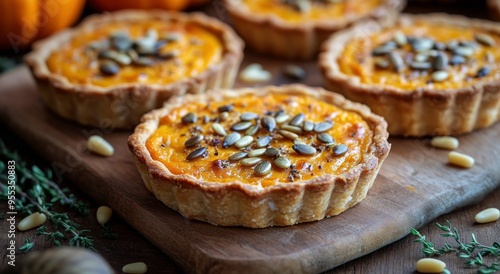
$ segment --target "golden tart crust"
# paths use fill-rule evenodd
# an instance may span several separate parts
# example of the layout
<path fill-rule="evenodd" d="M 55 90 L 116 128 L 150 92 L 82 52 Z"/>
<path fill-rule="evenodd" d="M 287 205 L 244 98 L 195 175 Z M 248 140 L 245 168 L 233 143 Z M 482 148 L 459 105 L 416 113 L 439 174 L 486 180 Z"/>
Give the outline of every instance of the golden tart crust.
<path fill-rule="evenodd" d="M 315 57 L 322 43 L 333 33 L 350 26 L 362 20 L 373 19 L 384 25 L 392 24 L 393 20 L 406 4 L 406 0 L 373 0 L 378 1 L 378 5 L 370 11 L 365 11 L 360 14 L 352 13 L 347 16 L 332 19 L 330 18 L 322 18 L 320 15 L 325 12 L 319 11 L 315 13 L 320 18 L 306 19 L 298 19 L 290 20 L 281 18 L 279 15 L 255 11 L 246 6 L 246 2 L 251 0 L 224 0 L 234 26 L 240 35 L 251 48 L 260 53 L 276 56 L 287 59 L 311 59 Z M 265 4 L 274 3 L 271 5 L 281 5 L 279 0 L 271 0 Z M 350 5 L 366 5 L 363 0 Z M 347 10 L 356 10 L 355 6 Z M 280 7 L 279 13 L 285 9 Z M 345 5 L 343 4 L 327 4 L 330 5 Z M 286 8 L 290 11 L 294 8 Z M 283 12 L 285 15 L 289 12 Z"/>
<path fill-rule="evenodd" d="M 204 221 L 217 225 L 259 228 L 273 226 L 284 226 L 318 220 L 339 214 L 364 199 L 390 149 L 386 122 L 380 117 L 371 113 L 367 107 L 349 101 L 337 94 L 318 88 L 312 88 L 301 85 L 276 86 L 221 91 L 170 99 L 162 108 L 146 114 L 129 139 L 129 147 L 146 187 L 167 206 L 179 212 L 186 218 Z M 258 175 L 255 167 L 245 167 L 241 161 L 229 161 L 226 156 L 238 151 L 234 146 L 224 147 L 223 137 L 214 138 L 217 134 L 210 130 L 210 125 L 219 121 L 217 117 L 218 103 L 234 102 L 234 111 L 229 117 L 238 116 L 243 113 L 247 102 L 253 106 L 257 101 L 261 106 L 260 121 L 266 115 L 274 115 L 264 109 L 273 106 L 274 98 L 289 98 L 291 105 L 306 99 L 310 100 L 314 111 L 314 102 L 337 110 L 328 115 L 339 114 L 338 125 L 334 124 L 344 134 L 337 140 L 343 140 L 350 146 L 348 154 L 359 155 L 353 163 L 325 172 L 313 162 L 310 172 L 319 172 L 319 176 L 305 176 L 304 181 L 298 176 L 291 180 L 286 175 L 279 177 L 283 173 L 292 174 L 296 167 L 292 166 L 283 170 L 273 165 L 271 173 Z M 194 110 L 213 111 L 205 122 L 200 115 L 196 123 L 188 125 L 190 131 L 199 130 L 205 137 L 199 147 L 176 148 L 190 137 L 182 131 L 185 126 L 179 119 Z M 302 156 L 298 153 L 279 146 L 282 152 L 290 158 L 294 164 L 306 166 L 305 161 L 316 156 Z M 276 129 L 270 146 L 275 147 L 282 142 L 293 142 L 279 136 Z M 208 146 L 208 153 L 196 159 L 190 158 L 191 152 Z M 343 119 L 339 113 L 358 117 L 359 123 L 342 123 Z M 357 140 L 356 133 L 367 141 L 362 149 L 348 140 Z M 166 132 L 163 140 L 158 135 L 165 127 L 176 129 L 177 135 Z M 323 152 L 332 156 L 333 149 L 317 150 L 318 155 Z M 258 145 L 254 142 L 242 150 L 249 151 Z M 307 107 L 304 112 L 308 120 Z M 234 132 L 226 127 L 227 133 Z M 332 160 L 342 162 L 342 158 Z M 207 179 L 202 175 L 207 171 Z M 212 179 L 215 172 L 218 178 Z M 238 121 L 228 120 L 230 124 Z"/>
<path fill-rule="evenodd" d="M 161 11 L 120 11 L 116 12 L 90 16 L 74 29 L 61 32 L 35 44 L 32 52 L 26 56 L 25 62 L 30 68 L 33 74 L 43 101 L 49 108 L 62 117 L 84 125 L 120 128 L 132 128 L 137 124 L 144 113 L 161 106 L 163 102 L 172 96 L 193 93 L 202 93 L 209 89 L 228 88 L 232 86 L 243 56 L 243 43 L 230 27 L 214 19 L 198 13 L 186 14 Z M 86 52 L 79 40 L 83 37 L 106 33 L 107 27 L 132 26 L 134 32 L 141 28 L 141 24 L 161 25 L 164 21 L 166 28 L 172 25 L 178 27 L 181 33 L 189 28 L 194 29 L 211 37 L 220 44 L 220 54 L 214 53 L 214 62 L 210 63 L 200 71 L 195 69 L 190 71 L 191 75 L 183 75 L 169 82 L 162 81 L 160 76 L 154 81 L 127 80 L 126 76 L 114 81 L 106 81 L 106 77 L 112 78 L 117 75 L 103 76 L 100 82 L 94 71 L 97 62 L 87 62 L 88 70 L 81 63 L 85 58 L 75 59 L 75 68 L 61 68 L 67 64 L 58 64 L 66 58 L 57 55 L 65 45 L 74 46 L 70 43 L 76 44 L 80 52 Z M 140 67 L 122 69 L 135 79 L 139 79 Z M 161 72 L 161 69 L 144 70 L 143 76 Z M 178 62 L 175 58 L 157 62 L 161 66 L 163 62 Z M 89 41 L 88 47 L 97 41 Z"/>
<path fill-rule="evenodd" d="M 336 34 L 324 43 L 319 63 L 328 89 L 344 95 L 348 99 L 368 105 L 372 111 L 384 117 L 388 123 L 388 130 L 391 135 L 409 136 L 456 135 L 468 133 L 476 129 L 488 127 L 500 119 L 500 71 L 496 64 L 500 54 L 495 46 L 482 46 L 474 38 L 477 33 L 486 34 L 493 39 L 493 43 L 500 43 L 500 25 L 488 21 L 444 14 L 428 14 L 424 15 L 401 15 L 393 28 L 384 29 L 375 22 L 366 22 Z M 463 38 L 465 43 L 472 42 L 478 47 L 470 57 L 463 58 L 465 64 L 451 65 L 452 55 L 447 55 L 450 62 L 448 73 L 444 73 L 448 78 L 441 82 L 434 80 L 432 73 L 437 70 L 434 63 L 430 68 L 412 80 L 409 63 L 399 72 L 389 70 L 395 66 L 391 63 L 388 70 L 376 68 L 375 61 L 378 57 L 372 50 L 381 44 L 376 44 L 370 39 L 389 40 L 398 32 L 402 32 L 408 37 L 418 30 L 421 37 L 435 39 L 442 44 L 455 43 L 451 41 L 439 41 L 444 37 L 452 37 L 463 34 L 471 37 Z M 354 68 L 351 56 L 346 56 L 346 48 L 354 49 L 356 41 L 365 43 L 364 53 L 356 55 L 362 65 Z M 481 64 L 488 67 L 486 75 L 481 75 Z M 440 38 L 430 37 L 432 32 L 437 33 L 441 32 Z M 372 67 L 366 70 L 361 67 L 367 64 Z M 395 80 L 396 84 L 382 82 Z M 401 78 L 404 73 L 407 80 Z M 371 74 L 370 69 L 377 72 Z"/>

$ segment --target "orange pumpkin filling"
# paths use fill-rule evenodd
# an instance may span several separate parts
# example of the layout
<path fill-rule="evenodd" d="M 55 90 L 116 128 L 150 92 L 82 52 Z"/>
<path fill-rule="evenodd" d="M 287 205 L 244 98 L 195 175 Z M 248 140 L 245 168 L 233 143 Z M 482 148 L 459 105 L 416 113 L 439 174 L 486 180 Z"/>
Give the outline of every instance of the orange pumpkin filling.
<path fill-rule="evenodd" d="M 47 61 L 47 65 L 51 72 L 59 74 L 67 78 L 71 83 L 83 85 L 89 84 L 102 87 L 134 83 L 142 83 L 164 85 L 189 77 L 195 76 L 203 72 L 211 65 L 220 61 L 223 53 L 223 47 L 216 35 L 193 23 L 168 22 L 157 20 L 149 21 L 110 23 L 100 28 L 89 30 L 72 39 L 69 43 L 62 45 L 60 49 L 51 54 Z M 120 51 L 111 47 L 102 51 L 92 50 L 93 46 L 106 44 L 112 35 L 121 32 L 131 39 L 130 48 Z M 154 52 L 140 56 L 135 51 L 135 43 L 141 39 L 145 39 L 149 36 L 153 38 L 154 46 Z M 103 61 L 111 62 L 111 68 L 118 71 L 102 71 L 102 66 L 103 59 L 111 59 Z M 112 57 L 106 57 L 105 53 L 113 52 Z"/>
<path fill-rule="evenodd" d="M 226 183 L 238 181 L 248 184 L 266 187 L 281 183 L 312 179 L 324 175 L 344 173 L 361 161 L 371 143 L 373 134 L 368 125 L 359 114 L 341 109 L 333 105 L 302 95 L 293 96 L 280 94 L 262 96 L 245 96 L 241 98 L 208 103 L 194 103 L 171 110 L 168 115 L 161 118 L 159 127 L 148 140 L 146 145 L 153 159 L 162 162 L 174 175 L 187 174 L 204 181 Z M 251 154 L 259 150 L 258 142 L 266 136 L 273 137 L 269 144 L 261 147 L 266 149 L 277 148 L 281 156 L 289 160 L 290 167 L 284 168 L 274 162 L 277 156 L 263 155 L 254 156 L 262 160 L 272 163 L 269 171 L 259 175 L 259 170 L 266 168 L 256 163 L 245 166 L 244 159 L 229 160 L 231 156 L 238 152 L 245 152 Z M 227 137 L 215 130 L 213 124 L 216 123 L 221 125 L 227 135 L 238 131 L 242 137 L 252 127 L 245 127 L 241 130 L 235 128 L 235 124 L 241 122 L 243 118 L 242 113 L 259 115 L 249 120 L 252 126 L 258 125 L 258 129 L 252 136 L 254 141 L 238 149 L 237 145 L 224 146 Z M 291 124 L 294 117 L 300 113 L 304 114 L 305 120 L 297 127 L 305 130 L 297 134 L 295 141 L 278 132 Z M 298 148 L 299 141 L 314 149 L 312 154 L 308 154 Z M 266 126 L 269 125 L 261 121 L 266 119 L 278 121 L 275 130 Z M 333 138 L 335 143 L 330 143 L 319 137 L 320 132 Z M 312 130 L 305 128 L 306 121 L 316 123 L 316 127 Z M 329 123 L 334 125 L 324 130 L 320 130 L 319 123 Z M 207 149 L 203 154 L 192 157 L 194 150 Z M 279 115 L 289 115 L 285 122 L 281 120 Z M 199 135 L 203 136 L 188 146 L 186 142 L 193 141 Z M 229 106 L 231 107 L 227 113 L 222 110 Z M 190 122 L 182 121 L 190 115 Z M 348 150 L 336 153 L 343 148 Z M 197 118 L 193 120 L 193 113 Z"/>
<path fill-rule="evenodd" d="M 372 85 L 390 86 L 406 92 L 414 91 L 424 87 L 439 90 L 456 89 L 472 85 L 480 81 L 496 79 L 500 78 L 500 64 L 495 61 L 500 59 L 500 50 L 496 45 L 500 44 L 500 39 L 499 35 L 478 29 L 453 26 L 429 24 L 423 21 L 417 21 L 411 24 L 395 27 L 370 36 L 359 37 L 350 41 L 346 45 L 344 51 L 337 60 L 340 70 L 345 74 L 358 77 L 361 83 Z M 407 43 L 398 45 L 387 54 L 376 54 L 375 51 L 395 41 L 395 36 L 402 36 L 408 39 Z M 429 40 L 433 42 L 432 48 L 423 50 L 414 50 L 415 40 Z M 401 68 L 397 68 L 395 63 L 391 54 L 399 55 Z M 437 55 L 444 55 L 442 59 L 444 67 L 437 67 Z"/>
<path fill-rule="evenodd" d="M 244 3 L 250 11 L 257 14 L 274 15 L 287 22 L 299 23 L 305 20 L 314 21 L 338 19 L 354 16 L 362 16 L 367 14 L 378 6 L 380 5 L 381 0 L 352 0 L 340 1 L 337 3 L 326 3 L 329 1 L 310 1 L 306 8 L 297 5 L 286 3 L 282 0 L 243 0 Z"/>

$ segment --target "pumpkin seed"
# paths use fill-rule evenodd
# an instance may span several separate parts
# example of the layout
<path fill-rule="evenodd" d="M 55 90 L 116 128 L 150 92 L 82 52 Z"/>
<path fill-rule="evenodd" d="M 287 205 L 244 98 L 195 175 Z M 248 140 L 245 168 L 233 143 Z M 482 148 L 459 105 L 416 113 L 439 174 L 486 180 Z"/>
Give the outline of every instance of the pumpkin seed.
<path fill-rule="evenodd" d="M 487 46 L 493 46 L 495 45 L 495 41 L 492 37 L 487 34 L 483 33 L 479 33 L 475 35 L 475 40 L 480 43 Z"/>
<path fill-rule="evenodd" d="M 280 168 L 285 169 L 289 168 L 291 166 L 291 162 L 288 158 L 281 156 L 276 158 L 273 161 L 274 165 Z"/>
<path fill-rule="evenodd" d="M 335 156 L 340 156 L 346 154 L 348 150 L 348 146 L 344 144 L 337 144 L 339 145 L 335 145 L 332 149 L 334 157 Z"/>
<path fill-rule="evenodd" d="M 284 113 L 282 113 L 278 114 L 275 118 L 275 120 L 277 124 L 281 124 L 287 121 L 290 117 L 288 114 Z"/>
<path fill-rule="evenodd" d="M 294 126 L 286 124 L 284 125 L 282 125 L 281 128 L 282 130 L 286 130 L 297 134 L 302 134 L 302 128 L 298 127 L 299 126 Z"/>
<path fill-rule="evenodd" d="M 293 3 L 294 7 L 300 12 L 304 13 L 309 11 L 311 8 L 311 3 L 307 1 L 296 1 L 294 2 Z"/>
<path fill-rule="evenodd" d="M 260 127 L 257 123 L 256 125 L 253 125 L 245 131 L 245 135 L 255 135 L 258 131 Z"/>
<path fill-rule="evenodd" d="M 252 158 L 245 158 L 241 160 L 240 159 L 240 164 L 244 166 L 253 166 L 257 164 L 262 161 L 262 159 L 258 157 L 254 157 Z"/>
<path fill-rule="evenodd" d="M 230 111 L 234 110 L 234 105 L 232 104 L 228 104 L 230 105 L 226 105 L 218 107 L 218 111 L 221 112 L 232 112 Z"/>
<path fill-rule="evenodd" d="M 249 135 L 245 136 L 244 136 L 235 143 L 235 145 L 237 148 L 241 148 L 245 147 L 249 145 L 253 142 L 254 138 L 251 136 L 247 136 Z"/>
<path fill-rule="evenodd" d="M 448 65 L 448 58 L 445 52 L 439 52 L 437 56 L 435 58 L 433 64 L 434 69 L 437 70 L 443 70 L 447 69 Z"/>
<path fill-rule="evenodd" d="M 487 76 L 490 72 L 490 68 L 485 66 L 486 67 L 482 67 L 477 71 L 476 76 L 477 77 L 479 78 Z"/>
<path fill-rule="evenodd" d="M 184 145 L 187 149 L 187 147 L 191 147 L 196 145 L 202 142 L 204 138 L 204 136 L 202 135 L 194 135 L 185 142 Z"/>
<path fill-rule="evenodd" d="M 237 161 L 247 157 L 248 155 L 248 153 L 247 152 L 239 151 L 241 152 L 237 152 L 229 156 L 228 160 L 233 161 Z"/>
<path fill-rule="evenodd" d="M 195 113 L 191 112 L 189 112 L 181 118 L 182 123 L 186 124 L 195 123 L 197 120 L 197 115 Z"/>
<path fill-rule="evenodd" d="M 314 129 L 315 124 L 313 122 L 309 121 L 305 121 L 302 128 L 303 128 L 304 131 L 307 132 L 313 131 Z"/>
<path fill-rule="evenodd" d="M 450 59 L 449 63 L 452 65 L 455 65 L 464 64 L 466 61 L 465 57 L 464 57 L 460 55 L 453 55 Z"/>
<path fill-rule="evenodd" d="M 131 48 L 132 44 L 132 42 L 130 38 L 129 38 L 127 34 L 123 35 L 121 35 L 115 36 L 111 38 L 111 43 L 114 48 L 119 51 L 126 51 Z"/>
<path fill-rule="evenodd" d="M 261 120 L 261 125 L 267 130 L 271 132 L 276 128 L 276 122 L 274 118 L 270 116 L 264 116 Z"/>
<path fill-rule="evenodd" d="M 259 115 L 255 113 L 251 112 L 246 112 L 240 115 L 240 120 L 243 121 L 251 121 L 259 118 Z"/>
<path fill-rule="evenodd" d="M 404 66 L 404 62 L 403 59 L 399 53 L 395 52 L 391 52 L 389 55 L 389 59 L 395 71 L 399 72 L 399 71 L 403 70 Z"/>
<path fill-rule="evenodd" d="M 431 77 L 434 82 L 441 82 L 447 79 L 448 79 L 449 75 L 448 71 L 440 70 L 432 73 Z"/>
<path fill-rule="evenodd" d="M 225 130 L 221 124 L 217 123 L 213 123 L 211 126 L 215 133 L 216 133 L 221 136 L 226 136 L 227 134 Z"/>
<path fill-rule="evenodd" d="M 285 130 L 279 130 L 278 133 L 284 137 L 289 139 L 294 140 L 298 138 L 298 135 L 295 133 Z"/>
<path fill-rule="evenodd" d="M 201 157 L 206 154 L 208 150 L 207 149 L 206 147 L 201 147 L 196 149 L 187 155 L 186 159 L 189 161 L 194 160 L 200 157 Z"/>
<path fill-rule="evenodd" d="M 270 173 L 272 167 L 271 163 L 267 160 L 265 160 L 261 162 L 257 164 L 257 165 L 254 169 L 255 174 L 259 176 L 263 176 L 268 174 L 269 173 Z"/>
<path fill-rule="evenodd" d="M 289 123 L 292 126 L 300 126 L 303 122 L 305 119 L 305 115 L 302 113 L 300 113 L 298 114 L 291 119 Z"/>
<path fill-rule="evenodd" d="M 267 148 L 265 152 L 265 155 L 271 157 L 275 157 L 279 155 L 280 154 L 280 150 L 276 148 L 272 147 L 268 148 Z"/>
<path fill-rule="evenodd" d="M 255 149 L 248 152 L 248 157 L 256 157 L 264 155 L 264 154 L 266 150 L 266 148 L 261 148 L 259 149 Z"/>
<path fill-rule="evenodd" d="M 432 39 L 426 38 L 416 38 L 411 44 L 412 50 L 416 52 L 420 52 L 425 51 L 432 49 L 434 45 L 434 41 Z"/>
<path fill-rule="evenodd" d="M 273 138 L 270 136 L 265 136 L 258 138 L 256 142 L 256 146 L 259 148 L 268 146 Z"/>
<path fill-rule="evenodd" d="M 478 48 L 479 46 L 479 44 L 474 41 L 460 41 L 459 43 L 459 47 L 460 46 L 471 48 L 474 50 Z"/>
<path fill-rule="evenodd" d="M 296 139 L 292 142 L 295 144 L 308 144 L 303 141 L 298 139 Z"/>
<path fill-rule="evenodd" d="M 95 50 L 99 52 L 105 51 L 109 49 L 110 45 L 110 44 L 109 40 L 102 40 L 98 41 L 95 41 L 90 43 L 88 47 L 93 50 Z"/>
<path fill-rule="evenodd" d="M 232 132 L 225 136 L 225 137 L 223 141 L 222 147 L 225 148 L 227 148 L 233 145 L 239 140 L 241 139 L 241 134 L 240 134 L 236 132 Z"/>
<path fill-rule="evenodd" d="M 396 44 L 394 43 L 386 43 L 384 44 L 379 46 L 373 49 L 372 54 L 372 55 L 377 56 L 389 54 L 391 52 L 396 48 Z"/>
<path fill-rule="evenodd" d="M 466 57 L 469 57 L 473 55 L 474 53 L 474 49 L 470 47 L 461 46 L 457 46 L 453 51 L 454 54 L 459 55 Z"/>
<path fill-rule="evenodd" d="M 325 132 L 329 130 L 333 127 L 333 123 L 329 122 L 318 122 L 320 123 L 316 123 L 314 127 L 314 131 L 318 133 Z"/>
<path fill-rule="evenodd" d="M 126 54 L 125 53 L 121 53 L 116 51 L 110 51 L 112 50 L 108 51 L 100 52 L 98 57 L 102 59 L 108 59 L 113 61 L 121 65 L 130 65 L 132 61 L 132 58 Z"/>
<path fill-rule="evenodd" d="M 160 38 L 161 40 L 165 40 L 167 42 L 175 42 L 181 39 L 182 37 L 182 35 L 180 33 L 176 32 L 167 32 L 169 33 L 164 33 Z"/>
<path fill-rule="evenodd" d="M 99 69 L 102 74 L 110 76 L 115 75 L 120 71 L 120 69 L 118 65 L 115 62 L 111 61 L 104 61 L 100 63 Z"/>
<path fill-rule="evenodd" d="M 286 65 L 284 68 L 284 72 L 285 76 L 289 77 L 289 78 L 297 80 L 301 80 L 305 78 L 306 76 L 306 71 L 301 67 L 297 65 Z"/>
<path fill-rule="evenodd" d="M 406 35 L 402 32 L 399 31 L 394 34 L 394 41 L 397 45 L 401 47 L 402 46 L 406 45 L 408 41 Z"/>
<path fill-rule="evenodd" d="M 317 139 L 321 142 L 327 144 L 333 144 L 335 142 L 332 136 L 327 133 L 320 133 L 319 135 L 318 133 Z"/>
<path fill-rule="evenodd" d="M 308 156 L 316 154 L 316 152 L 317 152 L 315 148 L 311 146 L 303 144 L 294 144 L 292 147 L 293 150 L 302 155 L 308 155 Z"/>
<path fill-rule="evenodd" d="M 231 129 L 235 131 L 242 131 L 247 129 L 253 125 L 252 122 L 248 121 L 244 121 L 242 122 L 238 122 L 231 126 Z"/>
<path fill-rule="evenodd" d="M 430 62 L 413 62 L 410 64 L 410 68 L 416 70 L 427 70 L 431 68 L 432 66 Z"/>

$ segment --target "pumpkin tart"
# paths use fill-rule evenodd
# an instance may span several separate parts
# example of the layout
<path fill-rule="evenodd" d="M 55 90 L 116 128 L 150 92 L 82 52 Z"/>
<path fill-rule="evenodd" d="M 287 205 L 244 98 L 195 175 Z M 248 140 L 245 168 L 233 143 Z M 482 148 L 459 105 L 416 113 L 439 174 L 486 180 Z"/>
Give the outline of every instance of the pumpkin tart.
<path fill-rule="evenodd" d="M 500 119 L 500 114 L 500 48 L 500 24 L 488 21 L 444 14 L 427 14 L 423 15 L 401 15 L 394 26 L 385 28 L 374 22 L 365 22 L 334 35 L 325 43 L 319 62 L 328 88 L 342 94 L 350 99 L 367 105 L 376 113 L 384 117 L 388 123 L 388 130 L 391 135 L 412 136 L 455 135 L 465 134 L 477 129 L 488 127 Z"/>
<path fill-rule="evenodd" d="M 315 57 L 321 44 L 325 40 L 333 33 L 363 20 L 372 19 L 376 20 L 383 25 L 390 24 L 406 4 L 406 0 L 340 0 L 336 1 L 318 0 L 225 0 L 225 4 L 236 30 L 249 46 L 258 52 L 289 59 L 311 59 Z"/>
<path fill-rule="evenodd" d="M 290 85 L 279 87 L 272 86 L 221 91 L 173 98 L 161 108 L 146 114 L 129 139 L 129 146 L 146 187 L 161 201 L 187 218 L 225 226 L 242 226 L 256 228 L 293 225 L 298 223 L 314 221 L 337 215 L 360 202 L 364 199 L 390 149 L 387 139 L 386 122 L 379 116 L 372 114 L 366 106 L 351 102 L 339 95 L 319 88 L 312 88 L 301 85 Z"/>
<path fill-rule="evenodd" d="M 208 89 L 228 88 L 232 85 L 242 58 L 243 43 L 228 26 L 212 18 L 197 13 L 189 14 L 159 11 L 121 11 L 117 12 L 90 16 L 74 29 L 61 32 L 35 44 L 33 50 L 25 59 L 35 78 L 42 98 L 46 105 L 58 115 L 84 125 L 123 128 L 131 128 L 137 124 L 144 113 L 158 107 L 170 96 L 204 92 Z"/>

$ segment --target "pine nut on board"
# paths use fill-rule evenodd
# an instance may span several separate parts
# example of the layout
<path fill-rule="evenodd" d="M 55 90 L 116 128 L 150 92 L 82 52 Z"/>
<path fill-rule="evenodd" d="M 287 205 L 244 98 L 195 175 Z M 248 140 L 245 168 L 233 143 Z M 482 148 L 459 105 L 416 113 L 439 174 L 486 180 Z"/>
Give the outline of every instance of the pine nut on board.
<path fill-rule="evenodd" d="M 416 266 L 416 270 L 421 273 L 441 273 L 445 269 L 446 265 L 443 261 L 437 259 L 429 258 L 424 258 L 417 261 Z"/>
<path fill-rule="evenodd" d="M 112 156 L 114 153 L 114 149 L 112 145 L 103 138 L 102 137 L 97 135 L 92 135 L 94 136 L 89 137 L 87 144 L 88 149 L 93 152 L 103 156 Z"/>
<path fill-rule="evenodd" d="M 43 213 L 36 212 L 26 217 L 19 222 L 18 226 L 18 230 L 23 231 L 24 231 L 40 226 L 45 223 L 47 219 L 46 215 Z"/>
<path fill-rule="evenodd" d="M 124 266 L 123 265 L 122 272 L 132 274 L 139 274 L 146 273 L 147 271 L 147 265 L 143 262 L 134 262 L 136 263 L 131 263 Z"/>
<path fill-rule="evenodd" d="M 454 137 L 448 136 L 437 136 L 439 137 L 434 137 L 431 141 L 431 145 L 434 147 L 445 149 L 453 150 L 458 148 L 459 144 L 459 140 Z"/>
<path fill-rule="evenodd" d="M 448 162 L 457 166 L 459 166 L 465 168 L 469 168 L 473 166 L 475 162 L 474 158 L 471 157 L 471 156 L 461 153 L 453 151 L 448 154 Z"/>
<path fill-rule="evenodd" d="M 96 216 L 97 220 L 99 224 L 103 225 L 107 223 L 110 219 L 112 215 L 113 212 L 112 209 L 106 206 L 101 206 L 97 209 Z"/>
<path fill-rule="evenodd" d="M 496 208 L 490 208 L 483 210 L 476 214 L 475 217 L 475 221 L 478 223 L 486 223 L 493 222 L 499 219 L 500 217 L 500 210 Z"/>

